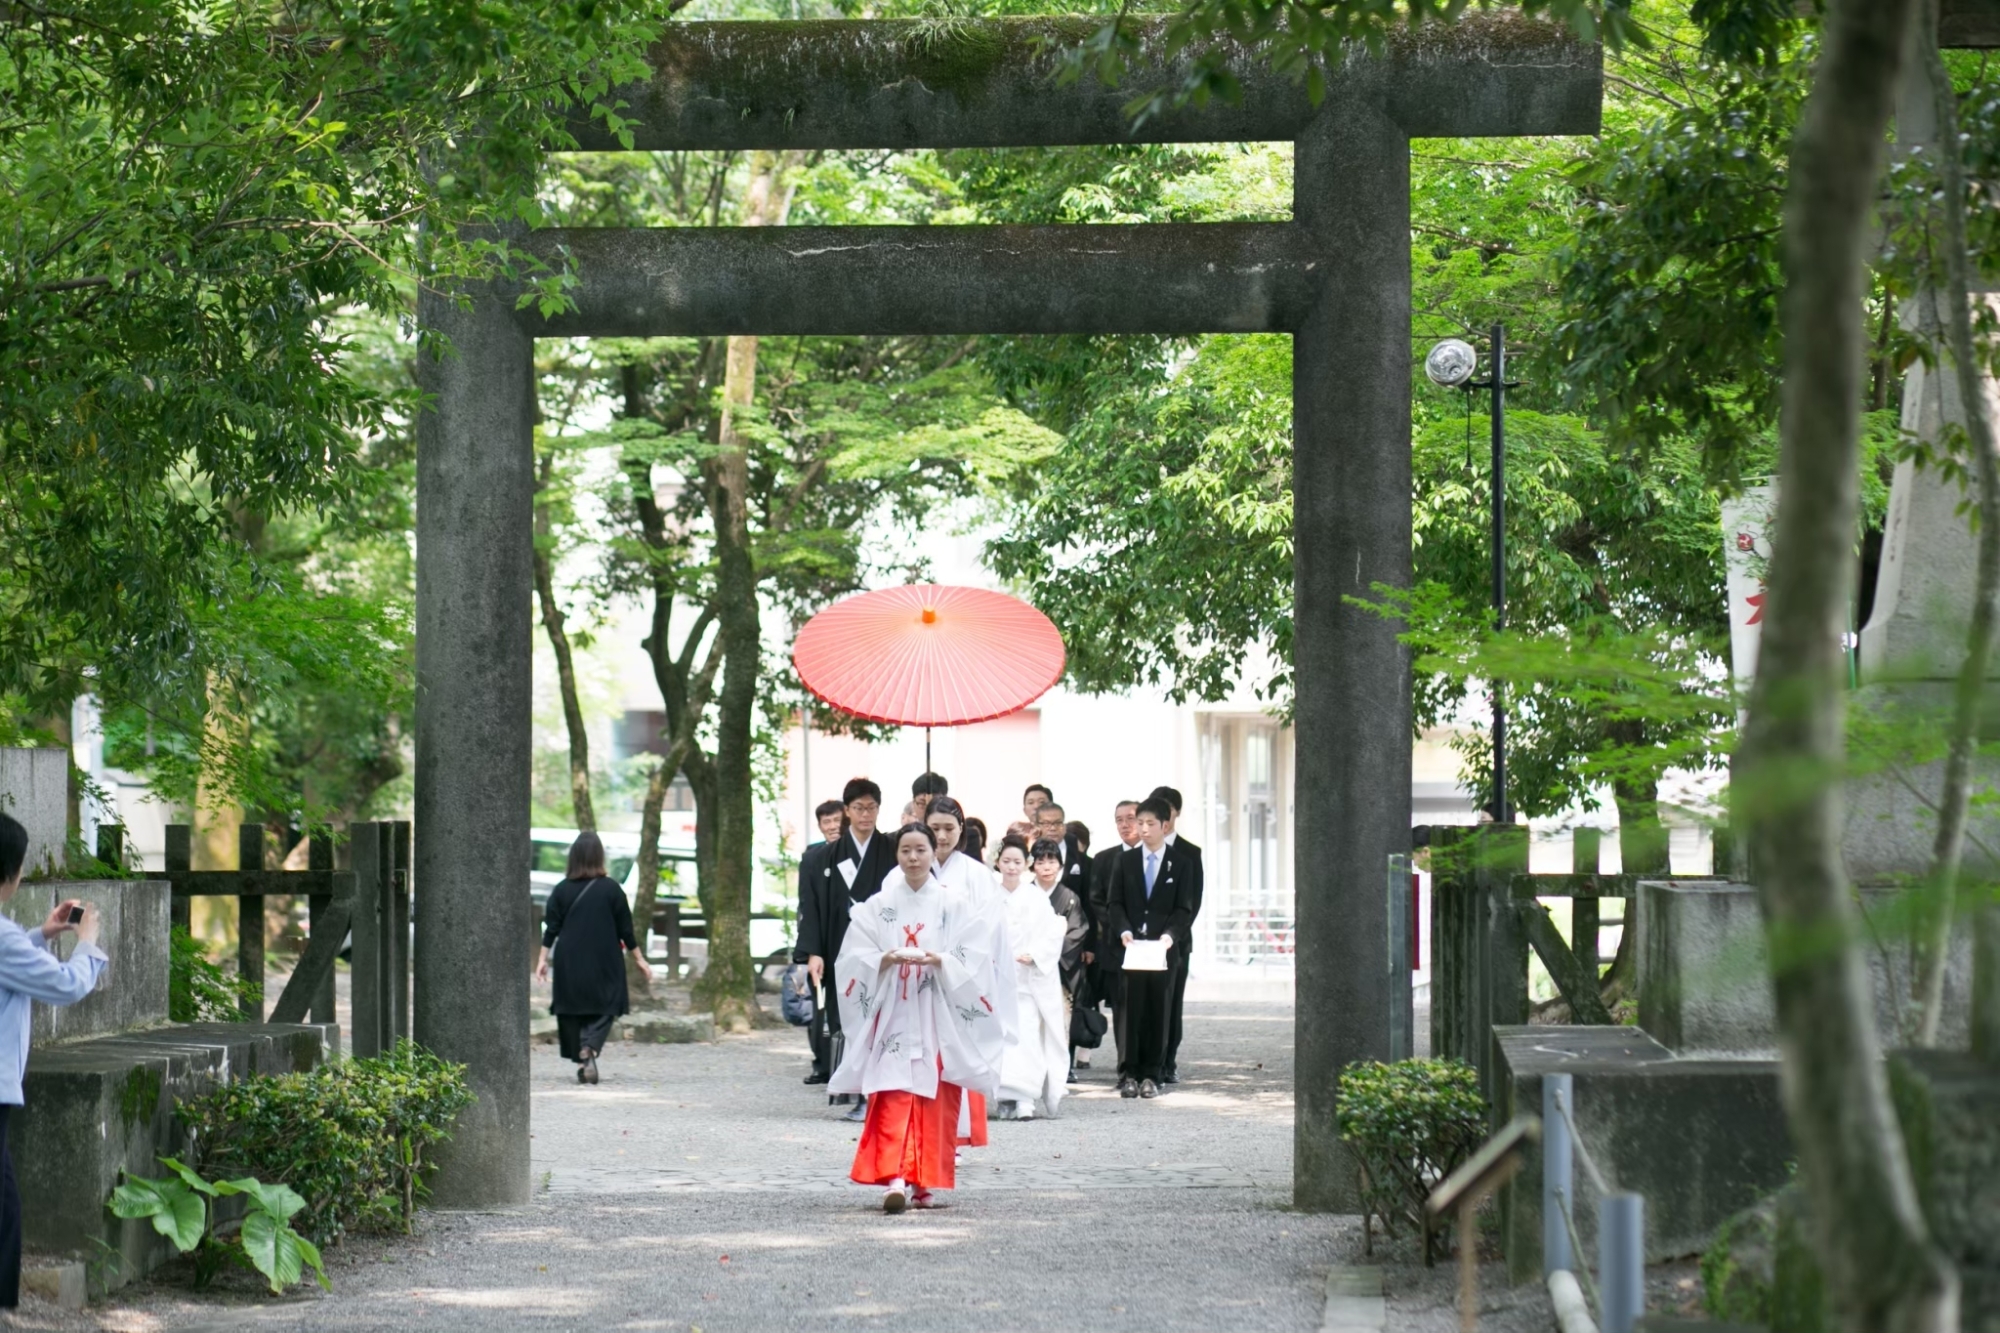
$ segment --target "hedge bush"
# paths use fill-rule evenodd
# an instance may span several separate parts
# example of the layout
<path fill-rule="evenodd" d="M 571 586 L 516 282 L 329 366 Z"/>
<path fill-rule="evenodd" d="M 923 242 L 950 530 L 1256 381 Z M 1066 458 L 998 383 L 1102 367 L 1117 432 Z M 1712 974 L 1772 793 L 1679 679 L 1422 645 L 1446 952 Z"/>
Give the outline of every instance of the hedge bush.
<path fill-rule="evenodd" d="M 253 988 L 211 960 L 203 944 L 182 927 L 174 926 L 170 936 L 169 984 L 169 1018 L 175 1022 L 237 1021 L 242 1015 L 242 1002 Z M 261 986 L 254 991 L 261 996 Z"/>
<path fill-rule="evenodd" d="M 1425 1224 L 1423 1204 L 1435 1185 L 1472 1155 L 1487 1136 L 1487 1105 L 1479 1090 L 1476 1070 L 1460 1060 L 1411 1059 L 1393 1063 L 1354 1062 L 1342 1070 L 1336 1108 L 1339 1132 L 1362 1164 L 1360 1189 L 1365 1216 L 1380 1219 L 1387 1235 L 1398 1236 L 1404 1223 L 1425 1239 L 1427 1261 L 1430 1257 L 1431 1236 Z"/>
<path fill-rule="evenodd" d="M 333 1061 L 305 1073 L 250 1077 L 180 1105 L 181 1117 L 195 1133 L 198 1168 L 204 1175 L 240 1174 L 292 1187 L 306 1202 L 293 1224 L 307 1238 L 325 1245 L 351 1229 L 411 1229 L 417 1200 L 425 1194 L 426 1149 L 447 1138 L 456 1115 L 473 1101 L 463 1066 L 448 1062 L 406 1041 L 384 1056 Z"/>

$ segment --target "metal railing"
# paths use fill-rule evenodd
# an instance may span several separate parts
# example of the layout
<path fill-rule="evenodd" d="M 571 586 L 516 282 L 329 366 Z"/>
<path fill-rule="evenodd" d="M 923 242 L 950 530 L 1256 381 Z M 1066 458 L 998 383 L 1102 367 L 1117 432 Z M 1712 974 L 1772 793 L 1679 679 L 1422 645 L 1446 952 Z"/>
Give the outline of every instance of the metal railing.
<path fill-rule="evenodd" d="M 1645 1306 L 1644 1269 L 1644 1199 L 1640 1194 L 1615 1190 L 1586 1147 L 1573 1116 L 1574 1091 L 1572 1074 L 1552 1074 L 1543 1076 L 1542 1150 L 1544 1167 L 1542 1203 L 1544 1271 L 1566 1333 L 1572 1321 L 1561 1318 L 1566 1301 L 1559 1275 L 1573 1275 L 1597 1310 L 1603 1333 L 1631 1333 Z M 1596 1199 L 1597 1261 L 1595 1277 L 1578 1259 L 1583 1249 L 1576 1223 L 1575 1165 L 1580 1161 Z"/>

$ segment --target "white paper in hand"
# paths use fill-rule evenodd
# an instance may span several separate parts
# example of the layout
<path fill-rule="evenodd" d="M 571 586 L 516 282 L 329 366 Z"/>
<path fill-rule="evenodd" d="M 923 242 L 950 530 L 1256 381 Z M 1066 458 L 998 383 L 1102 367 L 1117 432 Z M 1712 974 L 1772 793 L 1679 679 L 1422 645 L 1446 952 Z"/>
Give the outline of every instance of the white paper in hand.
<path fill-rule="evenodd" d="M 1168 943 L 1163 940 L 1134 940 L 1125 947 L 1124 970 L 1165 971 L 1168 965 L 1167 960 Z"/>

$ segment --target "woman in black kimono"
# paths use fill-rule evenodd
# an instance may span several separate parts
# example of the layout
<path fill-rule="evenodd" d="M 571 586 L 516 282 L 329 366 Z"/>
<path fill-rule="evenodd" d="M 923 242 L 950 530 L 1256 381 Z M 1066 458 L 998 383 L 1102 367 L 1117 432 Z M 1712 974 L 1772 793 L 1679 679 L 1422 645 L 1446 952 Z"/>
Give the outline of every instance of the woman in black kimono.
<path fill-rule="evenodd" d="M 535 975 L 546 978 L 555 960 L 551 1012 L 557 1017 L 561 1055 L 578 1063 L 578 1082 L 595 1085 L 600 1081 L 596 1062 L 616 1018 L 630 1011 L 623 952 L 629 950 L 639 971 L 650 981 L 652 973 L 636 940 L 629 904 L 620 885 L 605 874 L 605 853 L 596 833 L 582 833 L 569 850 L 566 878 L 552 890 L 545 912 L 545 929 Z"/>

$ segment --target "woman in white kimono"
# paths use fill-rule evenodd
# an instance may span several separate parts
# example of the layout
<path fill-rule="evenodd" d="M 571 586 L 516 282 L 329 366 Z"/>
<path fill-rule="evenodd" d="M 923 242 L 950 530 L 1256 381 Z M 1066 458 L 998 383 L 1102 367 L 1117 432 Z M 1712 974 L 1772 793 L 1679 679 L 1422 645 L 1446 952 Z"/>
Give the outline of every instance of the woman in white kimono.
<path fill-rule="evenodd" d="M 992 971 L 981 947 L 987 931 L 933 874 L 935 838 L 924 825 L 910 824 L 894 835 L 899 868 L 878 894 L 853 906 L 836 971 L 844 979 L 838 997 L 846 1040 L 844 1058 L 828 1084 L 829 1092 L 867 1095 L 867 1117 L 850 1174 L 854 1182 L 884 1187 L 884 1211 L 933 1207 L 932 1190 L 954 1187 L 954 1140 L 961 1088 L 994 1094 L 998 1071 L 981 1053 L 993 1044 L 984 1030 L 1000 1028 L 997 1006 L 981 981 Z"/>
<path fill-rule="evenodd" d="M 980 937 L 979 951 L 988 959 L 989 972 L 981 981 L 999 1012 L 998 1031 L 981 1030 L 982 1054 L 997 1073 L 1005 1052 L 1016 1039 L 1017 1020 L 1014 969 L 1006 963 L 1011 953 L 1005 933 L 1005 908 L 991 870 L 961 847 L 966 817 L 960 804 L 948 795 L 932 797 L 927 813 L 927 824 L 936 840 L 938 862 L 933 873 L 963 907 L 969 921 L 965 932 Z M 955 1142 L 963 1146 L 983 1147 L 988 1143 L 986 1095 L 970 1089 L 962 1100 Z"/>
<path fill-rule="evenodd" d="M 1068 1023 L 1060 972 L 1066 937 L 1066 920 L 1052 910 L 1046 891 L 1026 876 L 1026 855 L 1020 839 L 1009 836 L 1003 843 L 999 860 L 1000 885 L 1006 900 L 1007 935 L 1015 966 L 1018 1016 L 1017 1040 L 1005 1050 L 1001 1069 L 998 1120 L 1034 1119 L 1038 1100 L 1053 1117 L 1066 1093 L 1068 1062 Z"/>

